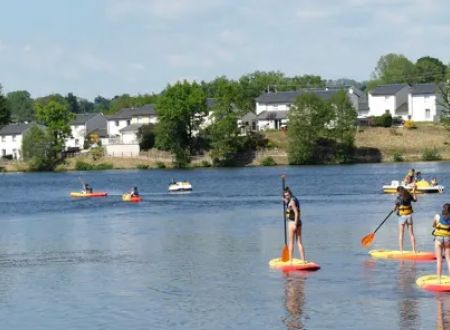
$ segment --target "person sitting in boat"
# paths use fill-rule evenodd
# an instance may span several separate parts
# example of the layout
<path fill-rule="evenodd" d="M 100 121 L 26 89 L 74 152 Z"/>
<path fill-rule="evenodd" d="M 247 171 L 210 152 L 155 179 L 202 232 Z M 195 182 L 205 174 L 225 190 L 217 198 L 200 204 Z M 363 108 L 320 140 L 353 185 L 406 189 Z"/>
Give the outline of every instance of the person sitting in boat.
<path fill-rule="evenodd" d="M 92 193 L 93 191 L 93 189 L 90 185 L 86 183 L 85 185 L 84 183 L 83 189 L 83 193 Z"/>
<path fill-rule="evenodd" d="M 443 205 L 442 211 L 442 215 L 436 214 L 434 218 L 433 225 L 434 229 L 432 233 L 434 237 L 435 245 L 436 266 L 436 270 L 437 278 L 440 280 L 442 272 L 442 255 L 444 255 L 446 261 L 449 274 L 450 276 L 450 204 L 447 203 Z"/>
<path fill-rule="evenodd" d="M 137 186 L 134 186 L 130 192 L 130 196 L 133 197 L 138 197 L 139 195 L 138 189 Z"/>
<path fill-rule="evenodd" d="M 437 181 L 436 177 L 433 177 L 430 183 L 432 186 L 437 186 L 438 185 L 438 181 Z"/>
<path fill-rule="evenodd" d="M 399 242 L 399 246 L 401 253 L 403 250 L 403 245 L 404 231 L 405 225 L 408 226 L 412 248 L 415 253 L 416 251 L 416 244 L 414 232 L 413 227 L 413 221 L 412 217 L 413 209 L 411 203 L 418 201 L 414 192 L 414 189 L 411 195 L 402 185 L 397 188 L 398 196 L 395 202 L 395 209 L 399 217 L 398 221 L 399 237 L 398 235 Z"/>
<path fill-rule="evenodd" d="M 415 171 L 414 169 L 410 169 L 404 179 L 405 180 L 403 180 L 406 185 L 411 184 L 413 184 L 415 181 Z"/>
<path fill-rule="evenodd" d="M 419 171 L 417 172 L 416 173 L 415 178 L 415 182 L 418 182 L 423 180 L 423 179 L 422 175 L 420 171 Z"/>

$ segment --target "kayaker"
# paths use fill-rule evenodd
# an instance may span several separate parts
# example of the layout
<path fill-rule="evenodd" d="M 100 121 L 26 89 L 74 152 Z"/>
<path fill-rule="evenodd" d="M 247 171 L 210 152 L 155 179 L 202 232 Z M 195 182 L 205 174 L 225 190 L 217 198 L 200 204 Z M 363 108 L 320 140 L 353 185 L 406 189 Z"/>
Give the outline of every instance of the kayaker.
<path fill-rule="evenodd" d="M 417 173 L 416 171 L 415 182 L 423 181 L 421 180 L 423 180 L 422 175 L 420 171 L 418 171 Z"/>
<path fill-rule="evenodd" d="M 134 196 L 138 197 L 139 195 L 138 189 L 137 186 L 134 186 L 130 192 L 130 196 L 132 197 L 136 197 Z"/>
<path fill-rule="evenodd" d="M 436 268 L 437 278 L 440 280 L 442 272 L 442 256 L 444 254 L 447 265 L 449 276 L 450 274 L 450 204 L 447 203 L 442 206 L 442 215 L 436 214 L 434 218 L 433 225 L 434 228 L 433 233 L 435 244 Z"/>
<path fill-rule="evenodd" d="M 406 188 L 399 186 L 397 189 L 398 195 L 395 202 L 395 209 L 399 218 L 398 217 L 399 238 L 398 236 L 399 242 L 400 251 L 403 252 L 403 245 L 404 229 L 407 224 L 409 230 L 411 243 L 413 251 L 416 252 L 416 245 L 413 227 L 413 221 L 412 217 L 413 209 L 411 203 L 417 201 L 417 199 L 414 190 L 411 195 Z"/>
<path fill-rule="evenodd" d="M 430 183 L 432 186 L 437 186 L 438 184 L 438 182 L 436 178 L 434 177 L 433 177 Z"/>
<path fill-rule="evenodd" d="M 83 193 L 92 193 L 93 191 L 93 189 L 90 185 L 86 183 L 85 185 L 84 183 L 83 189 Z"/>
<path fill-rule="evenodd" d="M 286 204 L 286 219 L 288 223 L 288 237 L 289 259 L 292 261 L 294 253 L 294 246 L 296 240 L 301 260 L 305 260 L 305 254 L 302 242 L 302 226 L 301 217 L 300 204 L 298 200 L 292 193 L 288 186 L 284 191 L 283 197 Z"/>

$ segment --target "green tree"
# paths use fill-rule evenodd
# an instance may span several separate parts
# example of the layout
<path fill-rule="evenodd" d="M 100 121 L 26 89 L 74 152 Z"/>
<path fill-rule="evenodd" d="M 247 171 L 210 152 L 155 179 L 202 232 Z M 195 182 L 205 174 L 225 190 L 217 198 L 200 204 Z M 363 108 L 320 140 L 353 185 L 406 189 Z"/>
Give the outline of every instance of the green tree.
<path fill-rule="evenodd" d="M 33 125 L 25 134 L 22 141 L 22 152 L 24 160 L 28 163 L 30 169 L 34 171 L 51 171 L 57 166 L 58 161 L 53 144 L 53 138 L 46 130 L 35 125 Z"/>
<path fill-rule="evenodd" d="M 68 103 L 69 110 L 70 112 L 75 113 L 75 114 L 80 113 L 80 109 L 77 97 L 72 93 L 68 93 L 66 97 L 65 98 L 67 105 Z"/>
<path fill-rule="evenodd" d="M 439 59 L 427 56 L 421 58 L 417 60 L 415 65 L 416 77 L 415 82 L 420 83 L 440 82 L 444 81 L 446 73 L 446 67 Z"/>
<path fill-rule="evenodd" d="M 51 98 L 46 104 L 38 103 L 35 104 L 36 112 L 36 117 L 38 121 L 46 126 L 49 134 L 52 138 L 52 145 L 56 156 L 63 150 L 65 139 L 71 136 L 71 131 L 69 123 L 76 116 L 69 111 L 69 107 L 66 102 L 61 103 Z"/>
<path fill-rule="evenodd" d="M 138 130 L 138 131 L 137 135 L 140 142 L 139 145 L 140 145 L 140 149 L 144 150 L 148 150 L 154 147 L 155 143 L 155 129 L 154 124 L 148 124 L 141 126 Z"/>
<path fill-rule="evenodd" d="M 161 149 L 171 151 L 175 156 L 175 165 L 181 167 L 186 165 L 189 161 L 193 150 L 194 140 L 194 134 L 198 133 L 199 127 L 202 120 L 207 114 L 206 103 L 206 98 L 201 86 L 196 83 L 191 83 L 184 81 L 168 87 L 163 91 L 156 104 L 156 110 L 159 121 L 156 126 L 156 146 Z"/>
<path fill-rule="evenodd" d="M 373 74 L 373 80 L 369 82 L 369 90 L 379 84 L 407 83 L 413 83 L 415 74 L 415 67 L 413 63 L 403 55 L 399 54 L 391 54 L 393 53 L 382 56 L 381 57 L 378 62 Z"/>
<path fill-rule="evenodd" d="M 80 113 L 91 113 L 95 111 L 94 107 L 94 103 L 91 102 L 85 99 L 82 99 L 82 98 L 78 100 L 79 108 Z"/>
<path fill-rule="evenodd" d="M 4 125 L 6 125 L 10 123 L 11 114 L 10 110 L 9 105 L 6 98 L 3 96 L 2 91 L 2 87 L 0 84 L 0 127 Z"/>
<path fill-rule="evenodd" d="M 336 160 L 343 162 L 347 162 L 352 161 L 354 150 L 354 142 L 356 131 L 357 112 L 349 100 L 345 91 L 341 90 L 332 97 L 330 101 L 334 114 L 332 131 L 336 144 Z"/>
<path fill-rule="evenodd" d="M 13 122 L 19 122 L 32 121 L 34 118 L 34 111 L 33 100 L 30 95 L 29 91 L 22 90 L 24 91 L 14 91 L 7 94 L 7 98 L 11 111 L 11 118 Z"/>
<path fill-rule="evenodd" d="M 329 107 L 328 103 L 315 94 L 311 93 L 306 93 L 300 95 L 296 100 L 289 112 L 288 147 L 288 160 L 290 164 L 309 164 L 314 163 L 318 160 L 315 153 L 317 143 L 320 137 L 328 135 L 327 129 L 327 125 L 333 118 L 333 114 Z"/>
<path fill-rule="evenodd" d="M 101 96 L 97 96 L 94 100 L 94 112 L 104 113 L 104 114 L 108 113 L 110 106 L 110 100 Z"/>

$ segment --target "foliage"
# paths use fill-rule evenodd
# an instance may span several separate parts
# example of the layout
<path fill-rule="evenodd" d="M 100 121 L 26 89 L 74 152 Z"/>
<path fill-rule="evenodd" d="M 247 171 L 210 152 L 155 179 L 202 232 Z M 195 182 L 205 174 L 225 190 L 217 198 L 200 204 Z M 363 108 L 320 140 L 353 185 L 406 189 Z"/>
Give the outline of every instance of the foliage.
<path fill-rule="evenodd" d="M 268 156 L 270 157 L 267 157 L 263 159 L 262 158 L 261 165 L 264 166 L 273 166 L 277 165 L 275 161 L 272 157 Z"/>
<path fill-rule="evenodd" d="M 165 164 L 162 162 L 161 161 L 157 161 L 156 163 L 156 167 L 160 169 L 162 169 L 166 168 Z"/>
<path fill-rule="evenodd" d="M 397 151 L 396 150 L 393 154 L 393 161 L 396 162 L 403 162 L 404 160 L 404 158 L 401 152 Z"/>
<path fill-rule="evenodd" d="M 211 167 L 211 163 L 205 160 L 204 159 L 201 163 L 203 167 Z"/>
<path fill-rule="evenodd" d="M 34 120 L 34 108 L 33 101 L 28 91 L 22 90 L 24 91 L 14 91 L 7 94 L 7 98 L 9 106 L 11 110 L 11 118 L 13 122 L 23 122 L 27 121 L 28 122 Z"/>
<path fill-rule="evenodd" d="M 47 130 L 41 128 L 34 124 L 25 134 L 22 141 L 22 152 L 24 160 L 29 164 L 30 171 L 50 171 L 54 169 L 58 163 L 58 158 L 53 145 L 53 138 Z"/>
<path fill-rule="evenodd" d="M 68 94 L 65 98 L 69 108 L 69 111 L 73 113 L 80 113 L 80 106 L 79 106 L 77 97 L 72 94 L 73 93 L 68 93 Z"/>
<path fill-rule="evenodd" d="M 149 165 L 145 164 L 137 164 L 136 167 L 137 169 L 144 170 L 149 169 Z"/>
<path fill-rule="evenodd" d="M 379 84 L 409 83 L 413 83 L 414 81 L 415 68 L 413 63 L 403 55 L 390 53 L 381 57 L 378 62 L 374 71 L 373 75 L 373 79 Z M 369 86 L 373 87 L 372 84 Z"/>
<path fill-rule="evenodd" d="M 0 84 L 0 127 L 4 125 L 9 124 L 11 117 L 11 113 L 7 100 L 3 95 L 2 92 L 2 88 Z"/>
<path fill-rule="evenodd" d="M 93 160 L 94 161 L 95 161 L 103 157 L 105 153 L 104 148 L 100 146 L 95 147 L 91 148 L 90 153 Z"/>
<path fill-rule="evenodd" d="M 393 119 L 390 113 L 388 111 L 381 116 L 376 116 L 372 117 L 372 122 L 373 126 L 378 127 L 391 127 L 392 125 Z"/>
<path fill-rule="evenodd" d="M 175 156 L 174 166 L 178 167 L 185 167 L 189 162 L 193 151 L 194 139 L 194 135 L 198 132 L 202 119 L 207 115 L 206 102 L 206 97 L 201 87 L 196 83 L 185 82 L 177 82 L 175 85 L 167 87 L 159 98 L 156 106 L 156 110 L 159 120 L 155 128 L 156 138 L 155 144 L 157 148 L 169 151 Z"/>
<path fill-rule="evenodd" d="M 148 150 L 154 147 L 155 143 L 155 125 L 151 124 L 147 124 L 142 126 L 138 129 L 137 137 L 140 142 L 139 144 L 141 150 Z"/>
<path fill-rule="evenodd" d="M 316 147 L 316 143 L 321 136 L 327 135 L 326 129 L 326 125 L 333 117 L 326 101 L 325 101 L 315 94 L 310 93 L 306 93 L 299 96 L 291 108 L 289 115 L 288 146 L 288 160 L 290 164 L 309 164 L 317 161 L 315 153 Z"/>
<path fill-rule="evenodd" d="M 428 56 L 419 58 L 416 62 L 415 67 L 415 83 L 423 83 L 440 82 L 444 81 L 447 67 L 438 59 Z"/>
<path fill-rule="evenodd" d="M 422 160 L 425 161 L 432 161 L 441 160 L 442 158 L 437 149 L 435 148 L 425 148 L 422 153 Z"/>

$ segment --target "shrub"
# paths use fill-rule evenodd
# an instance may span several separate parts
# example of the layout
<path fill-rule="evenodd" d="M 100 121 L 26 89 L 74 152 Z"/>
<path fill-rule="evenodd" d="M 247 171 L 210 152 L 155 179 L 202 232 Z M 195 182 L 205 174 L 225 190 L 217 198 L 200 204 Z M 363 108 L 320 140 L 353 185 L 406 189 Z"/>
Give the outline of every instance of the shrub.
<path fill-rule="evenodd" d="M 203 167 L 211 167 L 211 163 L 205 160 L 204 159 L 201 163 Z"/>
<path fill-rule="evenodd" d="M 396 162 L 402 162 L 404 161 L 404 157 L 403 156 L 399 151 L 395 151 L 392 157 L 393 157 L 393 161 Z"/>
<path fill-rule="evenodd" d="M 75 169 L 79 171 L 84 171 L 93 170 L 94 168 L 94 166 L 88 163 L 81 160 L 77 160 L 75 164 Z"/>
<path fill-rule="evenodd" d="M 393 120 L 391 114 L 387 112 L 381 116 L 377 116 L 372 118 L 373 125 L 376 127 L 391 127 L 392 125 Z"/>
<path fill-rule="evenodd" d="M 432 161 L 441 160 L 442 158 L 436 148 L 427 148 L 423 150 L 422 156 L 422 160 L 427 161 Z"/>
<path fill-rule="evenodd" d="M 273 158 L 269 156 L 269 157 L 264 158 L 261 162 L 261 165 L 264 166 L 273 166 L 277 165 Z"/>
<path fill-rule="evenodd" d="M 94 170 L 109 170 L 114 168 L 113 164 L 109 163 L 101 163 L 99 164 L 98 164 L 94 166 L 93 167 Z"/>
<path fill-rule="evenodd" d="M 136 168 L 138 169 L 145 170 L 149 168 L 149 165 L 145 164 L 137 164 Z"/>
<path fill-rule="evenodd" d="M 159 161 L 157 162 L 156 163 L 156 167 L 161 169 L 166 168 L 165 164 L 163 162 Z"/>
<path fill-rule="evenodd" d="M 6 171 L 5 167 L 1 166 L 0 167 L 0 172 L 5 172 Z"/>

